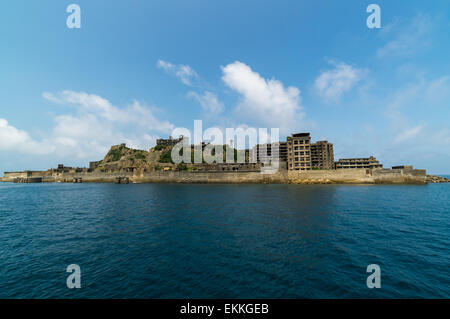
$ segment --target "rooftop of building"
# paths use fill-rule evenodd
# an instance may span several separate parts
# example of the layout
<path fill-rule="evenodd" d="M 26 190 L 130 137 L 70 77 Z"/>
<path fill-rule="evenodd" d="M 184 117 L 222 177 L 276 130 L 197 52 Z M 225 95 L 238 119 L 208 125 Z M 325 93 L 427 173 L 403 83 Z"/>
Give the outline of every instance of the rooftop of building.
<path fill-rule="evenodd" d="M 339 159 L 339 161 L 357 161 L 372 160 L 376 160 L 376 158 L 372 156 L 371 156 L 367 158 L 347 158 Z"/>
<path fill-rule="evenodd" d="M 296 134 L 292 134 L 292 137 L 310 137 L 310 133 L 294 133 Z"/>

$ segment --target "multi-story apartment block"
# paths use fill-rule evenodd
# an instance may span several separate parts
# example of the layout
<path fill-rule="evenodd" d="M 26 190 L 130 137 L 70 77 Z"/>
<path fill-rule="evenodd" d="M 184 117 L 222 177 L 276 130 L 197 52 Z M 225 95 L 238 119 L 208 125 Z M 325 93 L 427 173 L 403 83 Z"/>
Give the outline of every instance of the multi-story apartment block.
<path fill-rule="evenodd" d="M 272 162 L 274 157 L 278 158 L 279 162 L 287 162 L 288 160 L 287 142 L 277 142 L 279 143 L 267 144 L 259 144 L 254 146 L 251 151 L 251 159 L 255 160 L 256 158 L 256 163 L 268 163 Z M 278 154 L 276 154 L 276 146 L 278 146 Z"/>
<path fill-rule="evenodd" d="M 311 140 L 310 133 L 297 133 L 287 137 L 288 167 L 289 170 L 312 170 L 311 159 Z"/>
<path fill-rule="evenodd" d="M 318 142 L 311 144 L 311 164 L 313 169 L 323 169 L 327 170 L 334 169 L 334 157 L 333 144 L 326 141 L 318 141 Z"/>

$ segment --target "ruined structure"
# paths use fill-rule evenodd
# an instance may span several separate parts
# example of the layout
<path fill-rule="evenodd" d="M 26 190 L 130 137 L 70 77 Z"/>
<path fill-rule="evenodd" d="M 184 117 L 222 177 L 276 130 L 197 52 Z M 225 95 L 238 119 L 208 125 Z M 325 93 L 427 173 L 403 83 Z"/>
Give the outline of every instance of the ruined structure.
<path fill-rule="evenodd" d="M 311 144 L 311 164 L 313 169 L 334 169 L 334 157 L 333 144 L 326 141 L 318 141 L 318 142 Z"/>
<path fill-rule="evenodd" d="M 288 170 L 312 170 L 311 155 L 311 140 L 310 133 L 296 133 L 298 134 L 293 134 L 289 137 L 287 137 L 288 155 Z"/>
<path fill-rule="evenodd" d="M 100 166 L 103 162 L 104 161 L 94 161 L 89 163 L 89 168 L 90 170 L 94 170 Z"/>
<path fill-rule="evenodd" d="M 156 141 L 156 145 L 159 146 L 173 146 L 182 141 L 183 140 L 183 136 L 181 136 L 177 139 L 173 139 L 172 135 L 171 137 L 170 135 L 169 139 L 157 139 Z"/>
<path fill-rule="evenodd" d="M 257 163 L 268 163 L 272 162 L 275 157 L 278 161 L 283 162 L 288 162 L 288 151 L 287 142 L 277 142 L 279 143 L 257 144 L 251 150 L 250 162 L 252 160 Z"/>
<path fill-rule="evenodd" d="M 363 168 L 372 169 L 381 168 L 383 167 L 375 157 L 372 156 L 368 158 L 356 158 L 338 159 L 340 160 L 335 163 L 335 168 L 338 169 L 354 169 Z"/>

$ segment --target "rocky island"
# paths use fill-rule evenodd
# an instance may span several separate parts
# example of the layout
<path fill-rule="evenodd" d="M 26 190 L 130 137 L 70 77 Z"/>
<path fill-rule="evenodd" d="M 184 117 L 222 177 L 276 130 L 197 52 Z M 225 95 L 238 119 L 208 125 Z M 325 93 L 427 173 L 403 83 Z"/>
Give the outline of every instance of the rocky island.
<path fill-rule="evenodd" d="M 206 163 L 203 159 L 202 163 L 184 163 L 176 164 L 172 161 L 171 154 L 173 148 L 181 139 L 158 139 L 157 145 L 147 151 L 130 148 L 123 144 L 113 146 L 101 161 L 90 162 L 89 168 L 80 168 L 68 167 L 61 164 L 56 168 L 42 171 L 5 172 L 0 181 L 6 182 L 25 183 L 52 182 L 79 183 L 90 182 L 105 182 L 122 184 L 135 183 L 262 183 L 309 184 L 420 184 L 443 182 L 450 182 L 450 180 L 442 177 L 427 175 L 425 170 L 415 169 L 411 166 L 397 166 L 390 169 L 383 168 L 372 156 L 367 163 L 361 159 L 333 162 L 333 167 L 321 167 L 317 164 L 310 169 L 291 169 L 297 164 L 291 165 L 290 155 L 284 154 L 284 146 L 280 144 L 279 163 L 279 169 L 271 174 L 262 173 L 267 163 L 258 152 L 259 145 L 250 150 L 239 151 L 227 145 L 223 146 L 224 154 L 232 151 L 236 160 L 238 152 L 243 152 L 246 161 L 242 163 Z M 250 162 L 250 156 L 256 154 L 256 162 Z M 289 142 L 286 142 L 286 154 L 291 148 Z M 346 166 L 342 163 L 353 163 Z M 291 141 L 293 149 L 295 144 Z"/>

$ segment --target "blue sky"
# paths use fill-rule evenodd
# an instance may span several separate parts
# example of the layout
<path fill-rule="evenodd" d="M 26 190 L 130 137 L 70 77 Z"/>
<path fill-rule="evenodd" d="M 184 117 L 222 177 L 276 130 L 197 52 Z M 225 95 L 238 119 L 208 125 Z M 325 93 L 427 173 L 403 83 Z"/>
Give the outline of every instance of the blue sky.
<path fill-rule="evenodd" d="M 156 138 L 168 136 L 175 127 L 192 128 L 194 119 L 203 119 L 203 127 L 279 127 L 283 139 L 292 132 L 311 131 L 313 140 L 326 139 L 335 144 L 335 158 L 375 155 L 386 166 L 408 164 L 436 173 L 450 173 L 450 3 L 446 1 L 313 1 L 169 1 L 102 1 L 98 0 L 46 1 L 4 0 L 0 10 L 0 171 L 49 168 L 59 164 L 86 166 L 88 161 L 101 159 L 110 145 L 126 142 L 130 145 L 147 149 L 153 145 Z M 68 29 L 66 7 L 73 2 L 81 7 L 81 29 Z M 381 29 L 368 29 L 366 8 L 372 2 L 381 7 Z"/>

